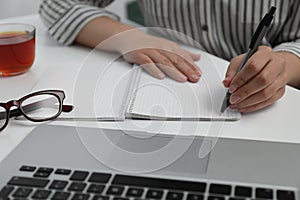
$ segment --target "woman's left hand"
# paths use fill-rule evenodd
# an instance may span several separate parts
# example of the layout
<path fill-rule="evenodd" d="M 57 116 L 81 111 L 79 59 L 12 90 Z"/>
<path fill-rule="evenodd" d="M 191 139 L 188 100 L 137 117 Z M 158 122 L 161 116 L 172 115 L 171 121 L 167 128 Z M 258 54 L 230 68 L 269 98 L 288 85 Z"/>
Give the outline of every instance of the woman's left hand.
<path fill-rule="evenodd" d="M 230 108 L 235 109 L 243 113 L 250 112 L 261 109 L 272 104 L 283 96 L 285 91 L 285 87 L 288 81 L 286 69 L 286 61 L 284 56 L 279 52 L 273 52 L 271 48 L 264 46 L 260 46 L 256 53 L 253 54 L 247 62 L 241 71 L 237 75 L 237 70 L 245 55 L 245 54 L 236 57 L 232 59 L 226 73 L 226 77 L 223 82 L 226 88 L 228 86 L 231 93 L 230 104 L 231 102 Z"/>

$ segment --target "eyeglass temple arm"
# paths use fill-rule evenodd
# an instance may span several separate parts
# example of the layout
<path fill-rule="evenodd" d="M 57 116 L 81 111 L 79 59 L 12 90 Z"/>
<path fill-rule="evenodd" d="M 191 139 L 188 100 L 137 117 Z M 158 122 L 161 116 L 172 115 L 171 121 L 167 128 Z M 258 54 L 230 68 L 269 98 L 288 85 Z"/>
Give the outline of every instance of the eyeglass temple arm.
<path fill-rule="evenodd" d="M 46 99 L 41 101 L 32 103 L 22 107 L 24 112 L 30 112 L 38 109 L 45 106 L 40 106 L 42 101 L 48 101 L 52 99 Z M 10 113 L 9 118 L 16 117 L 18 117 L 22 115 L 22 112 L 18 109 L 14 109 L 10 111 Z M 73 110 L 73 106 L 71 105 L 63 105 L 62 108 L 62 112 L 71 112 Z M 6 117 L 6 112 L 0 112 L 0 119 L 5 119 Z"/>
<path fill-rule="evenodd" d="M 62 112 L 67 112 L 67 113 L 72 111 L 74 107 L 73 105 L 63 105 L 62 108 Z"/>

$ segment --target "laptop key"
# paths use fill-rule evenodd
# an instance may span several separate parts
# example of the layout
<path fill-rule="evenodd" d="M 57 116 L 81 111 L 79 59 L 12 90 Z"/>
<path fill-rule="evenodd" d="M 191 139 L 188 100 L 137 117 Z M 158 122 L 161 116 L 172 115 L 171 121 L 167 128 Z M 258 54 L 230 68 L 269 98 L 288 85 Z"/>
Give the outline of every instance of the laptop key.
<path fill-rule="evenodd" d="M 112 175 L 111 174 L 101 173 L 92 173 L 88 181 L 94 183 L 107 183 L 110 179 Z"/>
<path fill-rule="evenodd" d="M 15 188 L 12 186 L 6 186 L 2 188 L 0 192 L 0 200 L 1 198 L 6 199 L 8 197 L 13 190 Z"/>
<path fill-rule="evenodd" d="M 11 179 L 8 183 L 8 185 L 24 186 L 31 187 L 35 187 L 42 188 L 46 187 L 49 182 L 49 180 L 43 179 L 32 178 L 24 177 L 19 177 L 15 176 L 11 178 Z"/>
<path fill-rule="evenodd" d="M 163 192 L 162 190 L 158 190 L 150 189 L 147 191 L 146 198 L 155 199 L 161 199 L 162 195 L 163 197 Z"/>
<path fill-rule="evenodd" d="M 129 200 L 129 198 L 118 197 L 114 197 L 113 200 Z"/>
<path fill-rule="evenodd" d="M 220 184 L 211 184 L 210 186 L 209 193 L 214 194 L 229 195 L 231 194 L 231 187 L 230 185 Z"/>
<path fill-rule="evenodd" d="M 95 195 L 93 198 L 93 200 L 109 200 L 109 196 Z"/>
<path fill-rule="evenodd" d="M 66 186 L 68 183 L 67 181 L 57 180 L 53 180 L 49 187 L 51 189 L 59 190 L 63 190 Z"/>
<path fill-rule="evenodd" d="M 40 172 L 36 172 L 34 175 L 34 177 L 41 178 L 48 178 L 50 175 L 50 173 Z"/>
<path fill-rule="evenodd" d="M 166 199 L 169 200 L 179 200 L 183 199 L 183 193 L 179 192 L 170 192 L 172 191 L 168 192 Z"/>
<path fill-rule="evenodd" d="M 277 193 L 277 199 L 280 200 L 293 200 L 297 199 L 295 197 L 295 195 L 294 191 L 278 190 Z"/>
<path fill-rule="evenodd" d="M 251 187 L 237 186 L 235 188 L 235 196 L 244 197 L 252 197 L 252 189 Z"/>
<path fill-rule="evenodd" d="M 233 197 L 229 198 L 229 200 L 247 200 L 244 198 L 236 198 Z"/>
<path fill-rule="evenodd" d="M 194 182 L 186 181 L 174 180 L 158 178 L 152 178 L 135 176 L 121 175 L 116 175 L 113 180 L 112 182 L 113 184 L 122 185 L 135 186 L 142 187 L 157 188 L 175 190 L 179 190 L 190 191 L 199 192 L 203 193 L 205 191 L 206 187 L 206 183 L 200 182 Z"/>
<path fill-rule="evenodd" d="M 123 191 L 124 191 L 124 187 L 120 186 L 110 186 L 107 191 L 106 194 L 111 195 L 120 195 L 118 196 L 122 195 Z"/>
<path fill-rule="evenodd" d="M 82 192 L 85 188 L 87 184 L 86 183 L 78 182 L 75 182 L 71 183 L 71 184 L 68 189 L 68 191 L 71 191 Z"/>
<path fill-rule="evenodd" d="M 225 197 L 217 196 L 209 196 L 207 200 L 225 200 Z"/>
<path fill-rule="evenodd" d="M 74 171 L 70 178 L 70 180 L 75 181 L 84 181 L 88 175 L 89 173 L 86 171 Z"/>
<path fill-rule="evenodd" d="M 62 175 L 69 175 L 71 172 L 71 170 L 67 169 L 57 169 L 55 172 L 55 174 Z"/>
<path fill-rule="evenodd" d="M 73 195 L 72 200 L 88 200 L 90 197 L 90 195 L 86 194 L 82 194 L 76 193 L 78 194 L 74 194 L 74 197 Z"/>
<path fill-rule="evenodd" d="M 50 176 L 53 170 L 53 168 L 40 167 L 33 176 L 35 177 L 46 178 Z"/>
<path fill-rule="evenodd" d="M 50 176 L 53 170 L 52 168 L 40 167 L 34 174 L 33 176 L 36 177 L 42 178 L 46 178 Z"/>
<path fill-rule="evenodd" d="M 41 190 L 39 189 L 35 191 L 32 197 L 32 199 L 47 199 L 51 193 L 51 191 L 47 190 Z"/>
<path fill-rule="evenodd" d="M 69 198 L 70 194 L 69 192 L 65 192 L 57 191 L 52 197 L 51 199 L 54 200 L 65 200 Z"/>
<path fill-rule="evenodd" d="M 38 168 L 37 172 L 51 173 L 52 173 L 54 169 L 53 168 L 41 167 L 39 168 Z"/>
<path fill-rule="evenodd" d="M 262 188 L 256 188 L 256 198 L 263 199 L 273 199 L 273 191 L 272 189 Z"/>
<path fill-rule="evenodd" d="M 140 197 L 143 195 L 144 189 L 138 188 L 129 188 L 126 193 L 126 196 L 129 197 L 137 197 L 135 198 Z"/>
<path fill-rule="evenodd" d="M 36 168 L 37 167 L 32 166 L 28 166 L 25 165 L 21 166 L 22 167 L 18 170 L 21 171 L 30 172 L 34 172 Z"/>
<path fill-rule="evenodd" d="M 187 199 L 188 200 L 204 200 L 204 195 L 200 194 L 188 194 Z"/>
<path fill-rule="evenodd" d="M 12 196 L 18 198 L 25 198 L 29 197 L 29 196 L 32 191 L 32 189 L 30 188 L 18 188 L 13 194 Z"/>
<path fill-rule="evenodd" d="M 102 193 L 105 188 L 105 186 L 104 185 L 94 184 L 90 184 L 89 188 L 87 190 L 88 193 L 98 193 L 98 194 Z"/>

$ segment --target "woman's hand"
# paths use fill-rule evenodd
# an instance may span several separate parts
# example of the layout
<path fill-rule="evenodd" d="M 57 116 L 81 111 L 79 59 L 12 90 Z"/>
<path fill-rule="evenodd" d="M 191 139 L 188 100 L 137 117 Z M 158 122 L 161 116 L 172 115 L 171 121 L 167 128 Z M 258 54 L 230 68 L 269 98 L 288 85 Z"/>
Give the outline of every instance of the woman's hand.
<path fill-rule="evenodd" d="M 263 108 L 272 104 L 284 95 L 285 89 L 288 79 L 286 68 L 287 62 L 285 56 L 279 52 L 273 52 L 271 48 L 264 46 L 260 46 L 257 52 L 253 54 L 251 58 L 247 62 L 242 70 L 237 74 L 238 67 L 242 61 L 245 54 L 236 57 L 232 59 L 228 68 L 224 82 L 225 87 L 229 87 L 231 93 L 230 104 L 231 102 L 230 108 L 235 109 L 243 113 L 250 112 Z"/>
<path fill-rule="evenodd" d="M 155 77 L 162 79 L 166 75 L 180 82 L 184 82 L 188 80 L 192 82 L 197 82 L 201 75 L 200 69 L 195 65 L 195 61 L 199 60 L 200 56 L 184 50 L 175 43 L 166 39 L 161 38 L 149 35 L 132 27 L 109 18 L 109 17 L 102 16 L 92 20 L 85 26 L 82 29 L 75 39 L 76 42 L 83 45 L 108 51 L 121 53 L 126 61 L 139 64 L 148 72 Z"/>
<path fill-rule="evenodd" d="M 177 81 L 182 82 L 188 81 L 193 82 L 198 82 L 200 78 L 201 74 L 200 70 L 194 62 L 200 59 L 200 55 L 195 54 L 187 51 L 181 48 L 175 43 L 166 39 L 147 35 L 141 32 L 134 32 L 134 39 L 132 35 L 125 39 L 121 43 L 125 49 L 121 52 L 125 60 L 131 63 L 136 63 L 141 65 L 148 73 L 157 78 L 163 79 L 166 75 Z M 128 38 L 132 38 L 131 40 Z"/>

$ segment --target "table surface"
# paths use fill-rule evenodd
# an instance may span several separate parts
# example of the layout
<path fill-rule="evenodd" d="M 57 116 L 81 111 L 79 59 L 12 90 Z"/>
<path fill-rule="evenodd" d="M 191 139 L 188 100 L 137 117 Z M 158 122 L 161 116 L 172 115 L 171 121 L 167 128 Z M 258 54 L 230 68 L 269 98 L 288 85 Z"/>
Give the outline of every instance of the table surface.
<path fill-rule="evenodd" d="M 285 96 L 273 105 L 260 111 L 243 115 L 239 121 L 235 122 L 174 122 L 131 120 L 127 120 L 123 122 L 112 122 L 108 123 L 100 122 L 88 122 L 62 121 L 48 122 L 49 124 L 70 125 L 107 128 L 127 130 L 145 130 L 156 133 L 158 132 L 167 134 L 200 135 L 205 136 L 207 135 L 221 137 L 286 142 L 300 143 L 300 138 L 299 127 L 300 119 L 297 114 L 300 113 L 300 95 L 299 91 L 287 86 Z M 29 23 L 36 26 L 37 32 L 36 60 L 31 69 L 25 74 L 13 77 L 0 78 L 0 89 L 1 93 L 0 102 L 12 99 L 16 99 L 30 92 L 39 79 L 41 75 L 47 68 L 58 64 L 65 67 L 70 67 L 75 63 L 80 63 L 88 54 L 90 50 L 86 48 L 77 46 L 68 47 L 57 44 L 48 34 L 37 14 L 27 16 L 0 20 L 0 23 L 12 22 Z M 17 120 L 11 120 L 8 126 L 0 135 L 0 162 L 20 141 L 38 124 L 30 122 Z"/>

